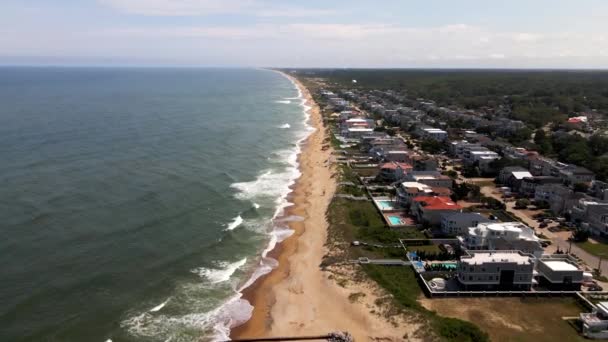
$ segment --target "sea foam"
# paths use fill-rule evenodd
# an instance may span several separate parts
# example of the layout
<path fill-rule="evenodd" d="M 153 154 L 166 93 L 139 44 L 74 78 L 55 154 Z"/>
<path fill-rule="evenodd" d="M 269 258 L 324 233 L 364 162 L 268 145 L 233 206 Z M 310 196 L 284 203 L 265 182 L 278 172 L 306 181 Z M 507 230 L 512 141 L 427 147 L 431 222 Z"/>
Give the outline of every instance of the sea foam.
<path fill-rule="evenodd" d="M 149 312 L 157 312 L 161 310 L 170 300 L 170 298 L 169 298 L 160 304 L 149 310 Z"/>
<path fill-rule="evenodd" d="M 206 279 L 212 284 L 228 281 L 235 272 L 241 267 L 246 264 L 248 258 L 244 258 L 236 262 L 231 263 L 225 262 L 217 262 L 218 268 L 209 268 L 201 267 L 191 270 L 191 272 L 197 274 L 201 277 Z"/>
<path fill-rule="evenodd" d="M 275 198 L 276 208 L 273 218 L 274 228 L 270 233 L 270 238 L 267 246 L 264 250 L 258 266 L 248 280 L 237 290 L 240 292 L 251 285 L 258 279 L 278 266 L 278 261 L 267 255 L 281 242 L 293 234 L 293 230 L 275 225 L 280 222 L 299 221 L 302 217 L 290 216 L 280 220 L 276 219 L 284 215 L 284 209 L 291 204 L 287 199 L 287 195 L 291 192 L 291 187 L 301 175 L 299 168 L 298 156 L 301 152 L 301 144 L 316 129 L 310 125 L 310 107 L 304 97 L 301 90 L 294 81 L 290 79 L 298 94 L 295 99 L 299 99 L 304 115 L 303 120 L 304 130 L 298 132 L 296 137 L 297 141 L 293 148 L 276 152 L 275 155 L 288 165 L 283 171 L 269 170 L 262 173 L 253 181 L 235 183 L 231 186 L 239 191 L 235 197 L 245 200 L 252 200 L 260 198 Z M 250 319 L 237 316 L 231 322 L 242 320 L 241 324 Z M 225 336 L 229 336 L 229 328 Z"/>
<path fill-rule="evenodd" d="M 285 208 L 291 204 L 287 198 L 292 186 L 300 176 L 298 157 L 301 151 L 301 143 L 316 129 L 310 126 L 310 107 L 295 82 L 291 81 L 298 93 L 297 97 L 276 102 L 288 104 L 293 100 L 299 100 L 302 108 L 304 129 L 294 133 L 297 141 L 292 148 L 274 152 L 279 162 L 284 163 L 285 167 L 278 169 L 269 169 L 261 172 L 254 180 L 234 183 L 230 186 L 236 190 L 235 198 L 252 202 L 255 209 L 260 207 L 257 203 L 275 202 L 275 211 L 271 219 L 244 221 L 240 214 L 229 224 L 227 230 L 233 229 L 241 225 L 249 229 L 255 226 L 269 234 L 269 240 L 266 248 L 262 251 L 259 263 L 247 281 L 235 290 L 235 294 L 210 311 L 171 316 L 148 311 L 131 317 L 121 324 L 131 333 L 137 336 L 151 337 L 152 336 L 172 339 L 175 335 L 175 327 L 186 330 L 211 331 L 210 336 L 200 336 L 208 340 L 219 341 L 228 340 L 231 329 L 244 323 L 250 319 L 253 309 L 249 302 L 243 299 L 241 291 L 250 286 L 258 279 L 278 266 L 278 261 L 269 257 L 269 253 L 281 242 L 293 234 L 293 230 L 276 225 L 290 221 L 300 221 L 300 217 L 292 216 L 277 220 L 284 215 Z M 238 261 L 218 263 L 213 267 L 201 267 L 191 270 L 205 281 L 203 286 L 219 286 L 228 282 L 237 270 L 246 264 L 247 258 Z M 162 304 L 152 309 L 162 309 Z M 286 124 L 280 127 L 292 128 Z"/>
<path fill-rule="evenodd" d="M 239 215 L 236 217 L 235 217 L 233 221 L 228 224 L 226 230 L 231 231 L 229 230 L 233 230 L 239 226 L 243 223 L 243 218 Z"/>

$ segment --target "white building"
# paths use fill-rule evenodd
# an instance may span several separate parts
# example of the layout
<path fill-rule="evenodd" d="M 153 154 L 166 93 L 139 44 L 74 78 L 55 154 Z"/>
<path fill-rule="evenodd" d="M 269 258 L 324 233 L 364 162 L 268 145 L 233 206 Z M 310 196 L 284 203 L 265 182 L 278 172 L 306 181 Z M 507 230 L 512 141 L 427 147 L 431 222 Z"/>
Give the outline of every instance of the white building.
<path fill-rule="evenodd" d="M 438 141 L 445 141 L 448 137 L 448 132 L 441 129 L 435 128 L 423 128 L 422 130 L 422 134 L 421 134 L 424 138 L 431 139 Z"/>
<path fill-rule="evenodd" d="M 582 198 L 575 202 L 575 203 L 571 210 L 571 214 L 572 220 L 578 220 L 582 222 L 581 226 L 589 231 L 592 235 L 607 236 L 608 234 L 608 202 L 601 202 L 584 198 Z"/>
<path fill-rule="evenodd" d="M 482 215 L 478 213 L 471 213 L 464 212 L 460 213 L 453 213 L 443 214 L 441 224 L 442 233 L 449 235 L 461 235 L 467 231 L 469 227 L 476 227 L 480 223 L 491 222 L 491 220 Z"/>
<path fill-rule="evenodd" d="M 403 182 L 396 188 L 397 198 L 399 203 L 404 206 L 409 206 L 411 203 L 413 198 L 420 196 L 432 196 L 434 190 L 429 186 L 425 184 L 416 182 Z"/>
<path fill-rule="evenodd" d="M 368 128 L 352 127 L 353 128 L 348 128 L 346 131 L 346 137 L 351 138 L 361 138 L 361 137 L 369 134 L 374 131 L 372 128 Z"/>
<path fill-rule="evenodd" d="M 584 270 L 580 268 L 575 259 L 567 254 L 556 254 L 554 255 L 544 255 L 537 261 L 536 270 L 539 276 L 539 284 L 551 291 L 579 291 L 584 277 Z"/>
<path fill-rule="evenodd" d="M 461 257 L 458 263 L 458 281 L 468 290 L 529 290 L 534 282 L 534 256 L 518 251 L 469 251 L 468 254 Z"/>
<path fill-rule="evenodd" d="M 583 325 L 583 336 L 593 339 L 608 339 L 608 302 L 601 302 L 595 306 L 597 307 L 590 313 L 580 313 L 580 319 Z"/>
<path fill-rule="evenodd" d="M 411 171 L 406 176 L 406 180 L 413 182 L 423 183 L 432 187 L 442 187 L 451 189 L 453 184 L 453 180 L 449 176 L 443 175 L 437 171 Z"/>
<path fill-rule="evenodd" d="M 543 249 L 540 243 L 540 239 L 536 236 L 531 228 L 520 222 L 489 222 L 479 224 L 475 227 L 471 227 L 466 230 L 462 236 L 458 237 L 463 248 L 467 250 L 518 250 L 535 255 L 536 257 L 540 257 L 543 253 Z"/>

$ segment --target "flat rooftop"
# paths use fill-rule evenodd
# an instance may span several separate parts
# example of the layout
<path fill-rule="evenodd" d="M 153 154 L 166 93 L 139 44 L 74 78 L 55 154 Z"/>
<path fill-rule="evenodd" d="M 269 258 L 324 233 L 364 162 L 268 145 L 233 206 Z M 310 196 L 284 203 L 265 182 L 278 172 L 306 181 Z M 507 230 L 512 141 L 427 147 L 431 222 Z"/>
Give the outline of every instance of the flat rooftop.
<path fill-rule="evenodd" d="M 576 266 L 564 261 L 544 261 L 544 262 L 551 270 L 556 271 L 575 271 L 579 270 Z"/>
<path fill-rule="evenodd" d="M 532 262 L 530 255 L 523 255 L 519 253 L 497 252 L 472 252 L 472 257 L 461 257 L 461 262 L 466 264 L 473 265 L 479 265 L 489 263 L 503 263 L 507 262 L 512 263 L 516 263 L 520 265 L 528 264 Z"/>

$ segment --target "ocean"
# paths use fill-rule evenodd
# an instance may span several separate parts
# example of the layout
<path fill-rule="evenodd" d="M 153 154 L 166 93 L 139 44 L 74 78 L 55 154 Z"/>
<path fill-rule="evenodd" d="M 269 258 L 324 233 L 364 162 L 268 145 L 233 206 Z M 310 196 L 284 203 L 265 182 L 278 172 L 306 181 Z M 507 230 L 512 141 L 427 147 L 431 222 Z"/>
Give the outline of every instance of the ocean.
<path fill-rule="evenodd" d="M 0 341 L 198 341 L 227 339 L 230 327 L 248 319 L 252 308 L 240 295 L 240 290 L 271 269 L 277 262 L 264 256 L 278 242 L 291 234 L 284 221 L 276 220 L 288 204 L 286 197 L 299 174 L 297 159 L 301 142 L 311 132 L 302 96 L 291 81 L 274 71 L 247 69 L 1 67 L 0 76 Z"/>

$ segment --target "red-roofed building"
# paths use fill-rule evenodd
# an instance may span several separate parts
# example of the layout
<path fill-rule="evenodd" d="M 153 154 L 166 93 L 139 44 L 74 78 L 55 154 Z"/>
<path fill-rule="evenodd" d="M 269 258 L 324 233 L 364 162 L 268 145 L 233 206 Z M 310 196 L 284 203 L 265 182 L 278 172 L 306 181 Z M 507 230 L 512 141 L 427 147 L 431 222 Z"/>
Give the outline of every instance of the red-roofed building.
<path fill-rule="evenodd" d="M 413 167 L 407 163 L 395 162 L 389 162 L 380 165 L 379 179 L 387 181 L 397 181 L 403 179 L 407 173 L 412 171 Z"/>
<path fill-rule="evenodd" d="M 572 117 L 567 120 L 566 125 L 568 127 L 574 129 L 582 129 L 586 126 L 588 122 L 588 118 L 585 116 L 579 116 L 577 117 Z"/>
<path fill-rule="evenodd" d="M 417 219 L 421 223 L 427 223 L 431 225 L 441 225 L 442 215 L 461 211 L 462 207 L 452 201 L 449 197 L 441 196 L 420 196 L 413 199 L 411 208 L 411 212 Z"/>

